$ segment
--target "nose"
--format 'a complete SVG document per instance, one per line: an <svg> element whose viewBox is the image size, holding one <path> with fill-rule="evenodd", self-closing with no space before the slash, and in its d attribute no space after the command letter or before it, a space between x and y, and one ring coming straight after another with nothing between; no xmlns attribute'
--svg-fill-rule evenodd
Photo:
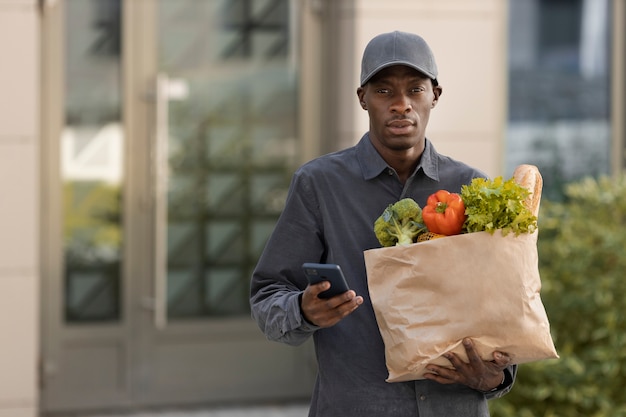
<svg viewBox="0 0 626 417"><path fill-rule="evenodd" d="M410 112L412 108L411 102L409 98L406 94L398 94L395 98L391 104L390 109L392 112L400 114L406 114Z"/></svg>

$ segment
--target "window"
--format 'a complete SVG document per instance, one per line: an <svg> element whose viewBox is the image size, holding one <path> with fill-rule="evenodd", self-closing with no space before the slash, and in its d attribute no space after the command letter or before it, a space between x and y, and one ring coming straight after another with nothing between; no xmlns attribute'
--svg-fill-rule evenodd
<svg viewBox="0 0 626 417"><path fill-rule="evenodd" d="M507 136L506 165L509 174L520 163L530 163L538 166L544 178L544 193L547 197L557 199L561 197L564 184L584 176L610 173L610 59L610 0L518 0L509 2L509 116Z"/></svg>

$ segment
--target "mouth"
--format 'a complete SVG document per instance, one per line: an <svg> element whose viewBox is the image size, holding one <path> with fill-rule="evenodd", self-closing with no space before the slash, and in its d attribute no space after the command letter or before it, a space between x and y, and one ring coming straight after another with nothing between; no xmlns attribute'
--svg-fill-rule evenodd
<svg viewBox="0 0 626 417"><path fill-rule="evenodd" d="M411 130L414 125L414 122L408 119L396 119L387 123L387 127L395 133L398 134L406 133Z"/></svg>
<svg viewBox="0 0 626 417"><path fill-rule="evenodd" d="M413 125L412 121L408 119L394 119L387 123L388 126L393 127L404 127L408 126Z"/></svg>

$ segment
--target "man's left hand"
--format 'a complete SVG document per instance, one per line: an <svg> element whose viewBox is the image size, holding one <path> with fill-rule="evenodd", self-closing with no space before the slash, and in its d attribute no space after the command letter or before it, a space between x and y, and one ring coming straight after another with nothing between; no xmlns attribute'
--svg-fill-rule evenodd
<svg viewBox="0 0 626 417"><path fill-rule="evenodd" d="M460 383L480 391L487 392L492 390L499 386L503 381L504 376L503 372L506 367L510 365L511 359L507 354L500 352L494 352L492 361L483 361L476 351L471 340L467 337L463 342L469 361L468 363L464 362L454 353L446 353L443 356L450 361L454 369L432 364L427 366L427 372L423 377L444 384Z"/></svg>

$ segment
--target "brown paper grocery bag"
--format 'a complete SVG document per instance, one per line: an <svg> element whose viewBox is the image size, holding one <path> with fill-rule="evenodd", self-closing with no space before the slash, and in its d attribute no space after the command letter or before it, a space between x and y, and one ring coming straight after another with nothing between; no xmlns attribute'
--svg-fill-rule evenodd
<svg viewBox="0 0 626 417"><path fill-rule="evenodd" d="M440 355L452 350L467 361L461 339L470 337L483 360L492 360L495 349L508 353L516 364L550 358L558 358L550 333L548 319L540 297L541 284L538 268L537 233L504 236L498 231L492 235L486 232L457 235L409 245L368 250L364 252L370 295L381 334L385 344L386 362L389 373L388 382L422 379L427 365L433 363L449 367L451 363Z"/></svg>

